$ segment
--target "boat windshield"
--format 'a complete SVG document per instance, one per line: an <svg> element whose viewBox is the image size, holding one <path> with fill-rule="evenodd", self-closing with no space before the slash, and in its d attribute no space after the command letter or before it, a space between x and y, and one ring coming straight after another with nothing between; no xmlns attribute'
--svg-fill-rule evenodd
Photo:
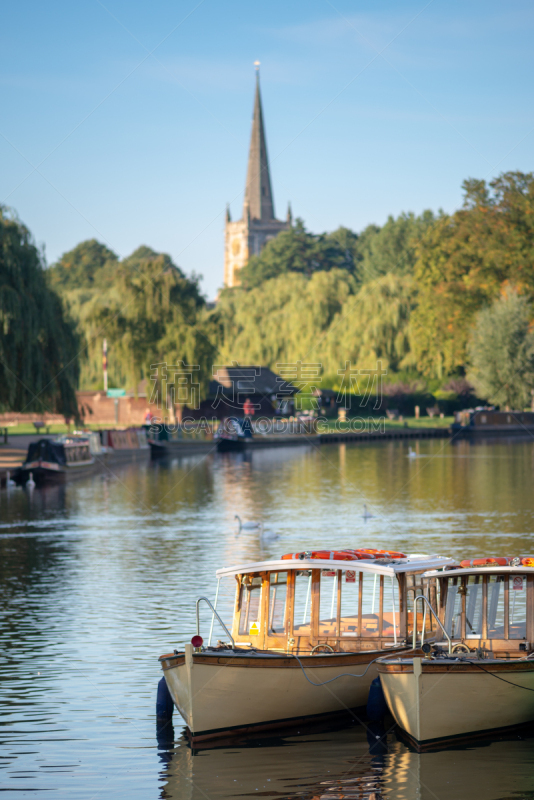
<svg viewBox="0 0 534 800"><path fill-rule="evenodd" d="M246 578L242 586L241 607L239 630L239 634L243 635L252 634L257 634L259 630L260 620L260 605L262 580L260 576Z"/></svg>
<svg viewBox="0 0 534 800"><path fill-rule="evenodd" d="M526 601L527 579L525 575L477 575L467 575L463 580L460 576L448 578L444 625L451 638L481 638L485 635L483 614L484 604L484 593L487 593L486 634L488 639L523 639L526 635ZM462 630L463 598L465 593L465 634Z"/></svg>
<svg viewBox="0 0 534 800"><path fill-rule="evenodd" d="M311 613L312 591L312 570L304 570L296 572L295 577L293 634L299 636L310 636L311 632Z"/></svg>
<svg viewBox="0 0 534 800"><path fill-rule="evenodd" d="M269 606L269 623L268 628L270 633L279 635L288 632L286 613L287 585L288 572L282 572L278 573L271 573L269 577L270 583Z"/></svg>

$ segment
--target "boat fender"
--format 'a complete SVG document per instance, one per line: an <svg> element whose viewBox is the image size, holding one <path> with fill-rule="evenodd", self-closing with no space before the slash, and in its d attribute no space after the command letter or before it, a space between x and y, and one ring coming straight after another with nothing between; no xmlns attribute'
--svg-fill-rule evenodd
<svg viewBox="0 0 534 800"><path fill-rule="evenodd" d="M156 717L160 720L171 720L172 718L174 708L174 704L164 677L162 677L158 684L156 706Z"/></svg>
<svg viewBox="0 0 534 800"><path fill-rule="evenodd" d="M371 721L376 722L383 719L387 712L387 705L381 684L380 677L376 677L371 683L367 704L367 718Z"/></svg>

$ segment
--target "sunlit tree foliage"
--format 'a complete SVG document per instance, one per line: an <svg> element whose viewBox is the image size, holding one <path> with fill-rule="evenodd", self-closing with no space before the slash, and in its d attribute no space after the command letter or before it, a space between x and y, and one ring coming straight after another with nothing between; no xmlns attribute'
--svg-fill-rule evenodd
<svg viewBox="0 0 534 800"><path fill-rule="evenodd" d="M65 313L59 296L48 286L42 257L32 240L28 229L5 208L0 207L0 408L4 411L29 411L61 413L67 416L78 416L75 394L79 370L78 359L79 343L74 324Z"/></svg>

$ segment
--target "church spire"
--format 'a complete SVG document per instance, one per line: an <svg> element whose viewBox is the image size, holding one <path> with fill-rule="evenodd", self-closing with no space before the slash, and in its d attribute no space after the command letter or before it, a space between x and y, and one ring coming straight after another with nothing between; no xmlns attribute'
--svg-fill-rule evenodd
<svg viewBox="0 0 534 800"><path fill-rule="evenodd" d="M256 86L249 156L245 195L245 202L248 206L251 219L266 221L275 219L266 142L263 119L259 81L259 62L255 62L256 72Z"/></svg>

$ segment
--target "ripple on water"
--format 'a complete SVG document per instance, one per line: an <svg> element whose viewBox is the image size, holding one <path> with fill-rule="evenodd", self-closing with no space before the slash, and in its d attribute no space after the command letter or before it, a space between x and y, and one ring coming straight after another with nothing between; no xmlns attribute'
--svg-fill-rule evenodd
<svg viewBox="0 0 534 800"><path fill-rule="evenodd" d="M259 795L282 798L390 797L501 798L533 792L532 738L503 740L462 750L416 756L389 733L387 752L370 753L365 731L358 726L268 739L193 753L182 738L182 726L175 719L175 738L155 738L155 689L160 676L157 656L189 638L195 626L194 601L199 594L214 595L216 568L319 546L363 544L471 557L482 550L531 550L533 519L531 481L534 447L530 442L472 448L422 440L417 451L426 457L412 463L402 442L353 447L346 445L258 452L250 456L196 458L165 464L121 468L110 480L97 476L72 484L27 492L0 493L0 691L2 696L0 786L17 797L45 792L83 799L116 796L200 800ZM281 535L278 541L263 547L255 530L238 532L234 515L261 521ZM230 612L234 586L220 597L224 616ZM364 503L375 517L362 519Z"/></svg>

